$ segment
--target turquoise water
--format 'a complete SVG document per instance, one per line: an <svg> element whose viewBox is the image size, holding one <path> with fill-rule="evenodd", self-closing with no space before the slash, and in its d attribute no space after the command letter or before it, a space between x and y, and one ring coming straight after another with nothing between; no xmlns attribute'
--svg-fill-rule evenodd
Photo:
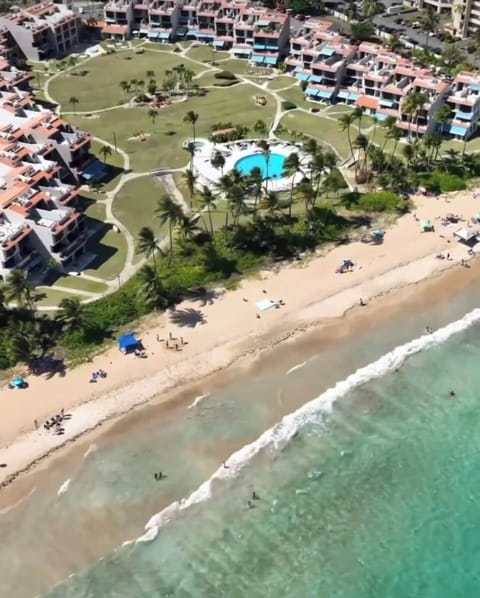
<svg viewBox="0 0 480 598"><path fill-rule="evenodd" d="M0 595L12 598L182 597L331 597L477 596L468 588L477 573L476 525L480 484L476 474L478 447L478 325L411 357L397 372L372 380L339 398L330 412L308 413L298 437L260 452L235 478L212 483L212 498L180 514L151 542L121 547L125 541L140 537L149 518L208 480L224 459L259 436L285 413L293 412L360 368L379 359L383 354L423 333L426 323L436 329L458 319L478 304L479 284L465 288L458 283L455 302L448 295L437 304L412 307L398 300L386 319L373 319L352 338L324 347L322 330L262 356L232 382L218 389L201 386L174 410L153 406L127 417L122 425L94 440L97 446L84 457L91 440L74 445L73 452L58 459L34 479L35 491L12 510L0 514ZM262 497L253 510L246 507L253 489ZM161 484L154 481L152 471L163 470L169 475ZM197 394L212 393L193 408L187 409ZM67 492L57 497L57 491L67 478L72 481ZM452 386L458 393L454 400L447 396ZM289 369L304 362L303 366L287 375Z"/></svg>
<svg viewBox="0 0 480 598"><path fill-rule="evenodd" d="M282 176L285 159L284 155L273 153L269 154L268 165L265 155L261 153L256 153L242 158L235 163L235 168L239 170L242 174L247 175L251 172L253 168L257 167L261 170L263 179L270 178L281 178Z"/></svg>
<svg viewBox="0 0 480 598"><path fill-rule="evenodd" d="M288 598L292 597L381 598L477 596L480 574L480 412L479 325L473 327L410 357L398 369L355 388L335 403L333 410L311 413L297 435L288 442L269 446L233 477L213 484L211 498L181 513L168 525L161 527L156 540L124 546L45 595L51 598L123 597L202 598ZM253 509L246 506L253 490L260 496ZM455 390L456 397L449 397L450 388ZM303 379L299 369L297 383Z"/></svg>

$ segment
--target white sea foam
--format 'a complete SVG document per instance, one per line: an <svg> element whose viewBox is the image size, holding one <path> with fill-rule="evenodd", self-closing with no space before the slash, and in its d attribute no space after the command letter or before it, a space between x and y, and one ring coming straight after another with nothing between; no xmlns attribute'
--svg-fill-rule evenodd
<svg viewBox="0 0 480 598"><path fill-rule="evenodd" d="M158 533L159 527L153 526L148 529L144 535L136 539L135 543L151 542L155 539Z"/></svg>
<svg viewBox="0 0 480 598"><path fill-rule="evenodd" d="M86 451L83 456L83 459L86 459L90 454L94 453L97 449L98 448L96 444L95 445L94 443L90 445Z"/></svg>
<svg viewBox="0 0 480 598"><path fill-rule="evenodd" d="M307 363L307 361L305 361L303 362L298 364L289 369L286 373L286 375L288 375L294 372L299 369L303 368Z"/></svg>
<svg viewBox="0 0 480 598"><path fill-rule="evenodd" d="M67 492L70 486L71 480L69 479L62 484L57 493L58 497L59 496Z"/></svg>
<svg viewBox="0 0 480 598"><path fill-rule="evenodd" d="M201 401L209 396L209 393L204 393L206 394L202 394L196 397L192 403L188 406L189 409L194 407L198 405Z"/></svg>
<svg viewBox="0 0 480 598"><path fill-rule="evenodd" d="M480 309L477 308L458 320L430 334L426 334L394 349L374 362L358 370L297 410L283 417L281 421L261 434L255 441L243 447L231 455L227 462L228 468L221 465L214 474L187 497L173 503L152 517L145 526L147 533L155 529L155 536L159 528L173 519L177 513L211 498L213 482L236 476L255 456L265 449L280 450L292 439L303 426L320 414L330 412L335 401L354 389L364 384L400 367L407 358L417 353L443 343L452 336L465 330L480 320Z"/></svg>

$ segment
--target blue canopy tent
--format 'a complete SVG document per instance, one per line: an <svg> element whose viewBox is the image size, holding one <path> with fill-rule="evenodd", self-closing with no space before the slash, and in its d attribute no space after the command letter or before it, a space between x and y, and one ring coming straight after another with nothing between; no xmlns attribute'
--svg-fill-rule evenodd
<svg viewBox="0 0 480 598"><path fill-rule="evenodd" d="M142 343L136 337L134 333L130 332L125 334L117 338L119 348L121 352L126 353L140 347Z"/></svg>

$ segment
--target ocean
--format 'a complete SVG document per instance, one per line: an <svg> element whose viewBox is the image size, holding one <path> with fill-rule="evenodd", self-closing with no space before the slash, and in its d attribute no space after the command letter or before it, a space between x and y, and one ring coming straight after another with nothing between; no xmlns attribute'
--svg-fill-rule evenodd
<svg viewBox="0 0 480 598"><path fill-rule="evenodd" d="M398 302L396 311L364 322L360 328L333 344L321 344L320 331L260 358L229 383L186 398L173 410L152 406L141 410L96 439L82 442L38 473L22 501L0 512L0 532L5 540L0 546L0 595L15 598L254 598L336 598L477 597L480 583L480 534L478 528L480 501L480 312L476 307L480 285L474 281L453 300L447 294L433 304ZM152 475L160 470L166 476L158 482ZM435 328L433 334L425 334L425 325Z"/></svg>

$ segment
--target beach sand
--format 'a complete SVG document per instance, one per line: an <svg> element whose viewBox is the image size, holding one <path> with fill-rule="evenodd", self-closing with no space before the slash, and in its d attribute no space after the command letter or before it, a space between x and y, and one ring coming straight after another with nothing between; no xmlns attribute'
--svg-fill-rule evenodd
<svg viewBox="0 0 480 598"><path fill-rule="evenodd" d="M28 376L29 388L21 391L3 390L0 426L0 462L8 466L0 470L0 483L7 484L33 463L106 420L127 412L155 397L168 400L187 384L228 366L245 356L250 355L321 323L337 322L337 333L342 334L343 319L338 326L337 319L359 304L360 299L381 304L381 297L394 290L417 284L453 266L457 266L455 275L467 277L468 270L458 267L460 260L469 258L467 248L456 241L453 235L465 222L445 228L440 225L440 218L453 211L468 219L479 210L479 203L467 192L437 198L415 197L415 215L407 214L388 230L383 244L374 246L358 242L338 247L312 259L282 267L278 272L264 270L258 277L243 280L235 291L217 290L205 304L197 301L185 301L172 312L149 318L137 332L147 350L148 359L122 355L115 346L96 358L93 362L68 371L65 376L44 377ZM56 436L42 429L43 422L63 408L74 415L67 423L65 436ZM187 342L180 351L169 350L156 338L168 339L170 334ZM285 301L282 307L259 311L255 303L267 299ZM342 259L350 259L356 264L352 272L337 275L336 270ZM429 219L435 224L435 233L420 233L418 221ZM95 384L89 383L92 371L105 369L109 376ZM435 257L438 252L450 253L450 260L440 260ZM445 283L449 293L455 292L452 284ZM40 429L35 429L34 420L39 421Z"/></svg>

